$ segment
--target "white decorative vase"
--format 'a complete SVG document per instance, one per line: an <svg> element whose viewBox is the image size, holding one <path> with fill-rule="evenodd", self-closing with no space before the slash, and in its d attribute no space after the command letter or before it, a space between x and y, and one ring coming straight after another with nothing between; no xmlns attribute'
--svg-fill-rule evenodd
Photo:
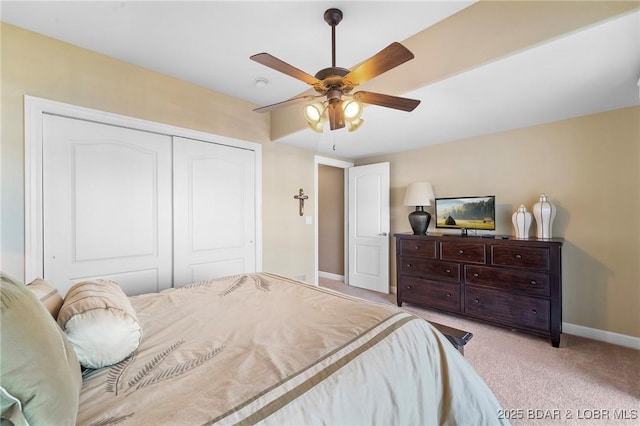
<svg viewBox="0 0 640 426"><path fill-rule="evenodd" d="M527 210L525 206L522 204L512 216L512 220L515 231L516 238L521 239L527 239L529 236L529 231L532 221L532 215Z"/></svg>
<svg viewBox="0 0 640 426"><path fill-rule="evenodd" d="M537 238L544 239L552 238L552 225L556 215L556 207L548 201L548 197L544 193L539 197L539 202L534 204L533 208L533 212L537 225Z"/></svg>

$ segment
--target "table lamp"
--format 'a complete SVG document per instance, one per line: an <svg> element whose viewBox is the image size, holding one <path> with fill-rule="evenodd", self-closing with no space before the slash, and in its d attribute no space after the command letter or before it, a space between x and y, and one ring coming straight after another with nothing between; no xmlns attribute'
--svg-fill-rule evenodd
<svg viewBox="0 0 640 426"><path fill-rule="evenodd" d="M423 210L425 206L431 206L431 202L434 198L433 190L431 184L426 182L418 182L409 184L406 191L403 205L408 206L415 206L416 210L409 214L408 218L414 235L425 235L431 219L431 214Z"/></svg>

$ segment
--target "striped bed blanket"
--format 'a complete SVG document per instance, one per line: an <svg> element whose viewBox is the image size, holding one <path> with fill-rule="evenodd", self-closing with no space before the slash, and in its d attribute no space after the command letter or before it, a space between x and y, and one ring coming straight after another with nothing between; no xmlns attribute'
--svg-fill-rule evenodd
<svg viewBox="0 0 640 426"><path fill-rule="evenodd" d="M497 424L499 405L491 392L466 360L429 323L394 306L371 303L273 274L261 273L220 278L162 292L130 297L131 302L143 327L143 339L135 354L115 365L85 374L80 400L78 425L210 425L214 424L335 425L380 425Z"/></svg>

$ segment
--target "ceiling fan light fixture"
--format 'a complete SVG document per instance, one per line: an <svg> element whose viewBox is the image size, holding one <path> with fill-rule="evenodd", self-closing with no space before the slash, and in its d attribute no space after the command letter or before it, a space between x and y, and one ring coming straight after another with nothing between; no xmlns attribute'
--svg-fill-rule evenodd
<svg viewBox="0 0 640 426"><path fill-rule="evenodd" d="M314 125L320 123L324 115L325 107L323 103L317 103L307 104L303 109L303 113L306 120L310 125Z"/></svg>
<svg viewBox="0 0 640 426"><path fill-rule="evenodd" d="M359 119L362 113L363 107L361 103L357 101L353 100L349 100L343 104L344 116L347 121L353 121Z"/></svg>
<svg viewBox="0 0 640 426"><path fill-rule="evenodd" d="M308 104L303 107L303 114L307 123L309 128L319 133L323 133L324 125L328 118L327 114L334 114L330 121L333 130L347 126L350 133L361 127L364 121L361 117L363 108L362 104L355 100L343 101L334 97L328 101L322 102L316 102Z"/></svg>
<svg viewBox="0 0 640 426"><path fill-rule="evenodd" d="M318 133L323 133L324 126L325 122L325 120L322 120L314 124L310 123L307 123L308 127L312 130Z"/></svg>
<svg viewBox="0 0 640 426"><path fill-rule="evenodd" d="M347 127L349 132L353 132L358 129L363 125L364 121L365 120L361 118L357 118L357 119L349 121L347 121Z"/></svg>

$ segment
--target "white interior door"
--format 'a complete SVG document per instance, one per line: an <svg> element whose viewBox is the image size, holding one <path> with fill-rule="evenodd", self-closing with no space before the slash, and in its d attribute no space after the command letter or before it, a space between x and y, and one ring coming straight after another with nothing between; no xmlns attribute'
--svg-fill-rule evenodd
<svg viewBox="0 0 640 426"><path fill-rule="evenodd" d="M354 167L348 169L349 179L349 284L355 286L385 293L389 293L389 237L390 221L389 208L390 164L387 162Z"/></svg>
<svg viewBox="0 0 640 426"><path fill-rule="evenodd" d="M172 273L171 228L171 137L163 135L52 115L45 115L43 123L43 198L44 248L43 275L64 295L75 282L88 279L102 278L116 281L128 295L158 291L171 286Z"/></svg>
<svg viewBox="0 0 640 426"><path fill-rule="evenodd" d="M176 137L174 143L174 286L180 286L194 282L223 276L256 271L255 228L255 155L253 151Z"/></svg>

